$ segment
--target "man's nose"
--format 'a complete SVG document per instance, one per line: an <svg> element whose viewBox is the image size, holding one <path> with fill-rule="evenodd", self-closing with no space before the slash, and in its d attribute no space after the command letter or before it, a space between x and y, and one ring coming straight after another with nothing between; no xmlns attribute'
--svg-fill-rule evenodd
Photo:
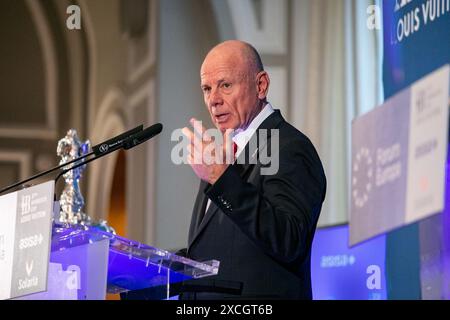
<svg viewBox="0 0 450 320"><path fill-rule="evenodd" d="M214 107L219 106L223 104L223 101L222 96L218 89L216 89L211 91L209 102L210 107Z"/></svg>

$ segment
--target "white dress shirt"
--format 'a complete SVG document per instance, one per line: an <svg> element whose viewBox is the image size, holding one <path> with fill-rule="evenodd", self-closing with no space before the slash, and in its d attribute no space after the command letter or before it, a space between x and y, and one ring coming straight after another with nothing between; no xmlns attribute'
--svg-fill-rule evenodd
<svg viewBox="0 0 450 320"><path fill-rule="evenodd" d="M235 130L234 135L232 139L234 143L236 143L237 147L236 158L240 155L240 153L244 150L246 145L258 128L264 121L267 118L275 111L269 102L266 105L260 112L252 121L248 127L244 130L240 129Z"/></svg>

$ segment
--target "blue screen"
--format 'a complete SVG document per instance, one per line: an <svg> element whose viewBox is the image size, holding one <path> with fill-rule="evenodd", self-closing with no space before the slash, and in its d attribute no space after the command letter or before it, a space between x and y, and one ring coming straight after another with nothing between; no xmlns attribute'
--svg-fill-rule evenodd
<svg viewBox="0 0 450 320"><path fill-rule="evenodd" d="M311 261L313 298L319 300L386 300L385 262L385 236L380 236L367 241L353 247L349 249L348 242L348 225L337 226L317 229L313 243Z"/></svg>

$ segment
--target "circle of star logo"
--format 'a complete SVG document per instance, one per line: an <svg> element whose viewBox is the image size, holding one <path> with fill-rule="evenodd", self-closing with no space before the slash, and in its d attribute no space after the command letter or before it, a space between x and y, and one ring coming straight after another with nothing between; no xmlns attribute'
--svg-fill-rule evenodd
<svg viewBox="0 0 450 320"><path fill-rule="evenodd" d="M369 198L369 194L372 188L372 184L373 168L372 166L373 162L369 150L366 148L361 148L356 155L355 158L352 170L352 195L354 203L357 208L362 208L367 202Z"/></svg>

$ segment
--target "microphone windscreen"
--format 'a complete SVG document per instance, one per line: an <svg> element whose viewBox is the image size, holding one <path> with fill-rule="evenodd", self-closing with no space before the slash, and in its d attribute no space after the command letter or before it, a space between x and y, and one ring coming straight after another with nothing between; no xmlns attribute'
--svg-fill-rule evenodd
<svg viewBox="0 0 450 320"><path fill-rule="evenodd" d="M162 131L163 127L162 123L157 123L136 134L129 138L124 144L124 149L127 150L131 148L148 140L157 135Z"/></svg>

